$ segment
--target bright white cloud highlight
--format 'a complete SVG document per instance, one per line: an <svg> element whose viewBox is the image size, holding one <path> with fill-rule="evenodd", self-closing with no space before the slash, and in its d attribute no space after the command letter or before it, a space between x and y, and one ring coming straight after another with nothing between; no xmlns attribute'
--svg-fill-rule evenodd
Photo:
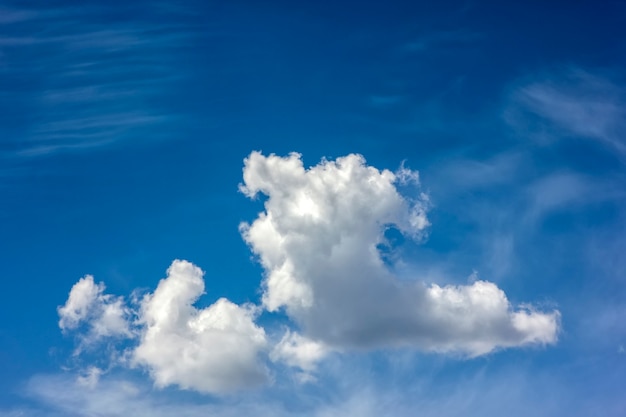
<svg viewBox="0 0 626 417"><path fill-rule="evenodd" d="M134 352L134 362L148 367L157 386L177 385L181 387L204 392L224 392L265 382L266 378L265 368L257 361L259 353L267 344L264 330L254 324L254 308L250 306L241 307L223 298L206 308L199 310L192 305L204 292L203 271L189 262L176 260L169 268L167 278L161 280L155 292L146 296L141 304L140 321L143 326L141 342Z"/></svg>
<svg viewBox="0 0 626 417"><path fill-rule="evenodd" d="M425 350L445 352L462 352L472 355L485 354L499 347L518 346L531 343L554 343L557 338L560 317L557 311L543 313L529 309L514 309L502 291L494 284L481 280L466 286L436 286L417 281L399 282L383 261L376 247L385 241L384 230L391 225L410 237L419 237L429 224L426 215L426 197L417 192L414 200L401 196L395 185L411 178L417 183L417 173L411 174L404 167L398 174L368 166L360 155L351 155L304 169L299 153L281 157L254 152L245 160L243 192L252 198L261 193L266 195L265 209L253 223L241 225L242 236L257 255L266 272L263 288L263 305L269 312L284 308L289 316L303 329L303 336L335 348L372 348L408 346Z"/></svg>

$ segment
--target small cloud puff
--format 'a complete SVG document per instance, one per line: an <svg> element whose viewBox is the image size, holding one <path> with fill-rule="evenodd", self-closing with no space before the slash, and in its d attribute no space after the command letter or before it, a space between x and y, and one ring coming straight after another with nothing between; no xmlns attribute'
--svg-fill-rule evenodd
<svg viewBox="0 0 626 417"><path fill-rule="evenodd" d="M89 329L87 335L84 339L85 342L93 342L104 337L121 336L131 336L128 320L129 312L125 306L123 299L104 293L105 287L103 283L95 284L93 276L87 275L77 282L72 288L66 303L58 308L59 319L59 327L64 331L75 330L82 324L87 324Z"/></svg>

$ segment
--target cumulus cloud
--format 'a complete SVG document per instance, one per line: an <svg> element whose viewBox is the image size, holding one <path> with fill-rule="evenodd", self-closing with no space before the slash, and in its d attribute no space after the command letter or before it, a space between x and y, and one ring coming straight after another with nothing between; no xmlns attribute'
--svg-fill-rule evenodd
<svg viewBox="0 0 626 417"><path fill-rule="evenodd" d="M168 270L168 276L160 282L154 293L146 296L141 304L140 321L143 327L141 342L134 352L134 362L148 367L153 378L158 386L176 385L204 392L223 392L264 382L266 378L265 368L259 364L257 356L267 343L264 330L254 324L255 309L251 306L239 306L222 297L211 306L198 310L192 305L204 292L203 271L189 262L175 260Z"/></svg>
<svg viewBox="0 0 626 417"><path fill-rule="evenodd" d="M105 294L104 283L96 284L92 276L85 276L74 285L64 306L58 308L62 331L87 331L86 339L97 340L111 335L125 338L123 360L115 365L145 368L157 387L174 386L206 393L222 393L267 382L269 378L267 355L271 361L293 367L295 376L304 381L313 379L317 364L331 352L402 347L426 351L460 353L470 356L486 354L497 348L554 343L559 335L559 311L541 312L531 305L513 306L501 289L491 282L473 279L469 285L445 285L426 282L420 275L411 280L397 278L379 249L386 245L393 252L392 245L386 241L385 232L392 227L410 239L421 239L430 225L427 215L428 197L419 190L419 174L403 166L396 173L368 166L361 155L350 155L305 169L299 153L281 157L253 152L245 161L241 191L250 198L266 194L264 209L253 223L239 225L242 235L265 269L260 305L237 305L223 297L204 309L193 306L206 291L202 270L190 262L175 259L154 291L126 306L123 298ZM254 322L263 310L270 312L284 310L291 321L282 338L274 334L268 338L264 329ZM96 386L103 369L91 366L78 380L85 386Z"/></svg>
<svg viewBox="0 0 626 417"><path fill-rule="evenodd" d="M88 328L88 337L92 338L115 335L138 339L137 344L128 351L130 360L120 364L146 368L157 386L177 385L185 389L191 389L202 392L220 393L265 382L267 377L265 368L258 359L259 353L265 349L267 343L264 330L254 324L257 309L253 306L239 306L223 298L203 309L197 309L193 305L204 292L203 272L188 261L174 260L167 272L167 277L161 281L154 293L147 294L139 304L132 309L124 306L123 300L103 293L105 284L95 284L92 276L85 276L75 284L65 305L59 308L61 318L59 325L64 331L81 330L80 324L85 323ZM85 384L95 386L101 373L100 369L92 367L84 371L85 375L78 378ZM137 319L131 326L124 318L132 313Z"/></svg>
<svg viewBox="0 0 626 417"><path fill-rule="evenodd" d="M111 336L131 336L128 320L129 312L124 303L124 299L104 293L105 287L104 283L95 284L93 276L87 275L82 278L72 287L65 305L58 307L59 321L59 327L65 331L77 329L82 324L86 324L89 329L85 341L94 341L101 338Z"/></svg>
<svg viewBox="0 0 626 417"><path fill-rule="evenodd" d="M286 157L266 156L254 151L245 161L243 192L252 198L261 193L267 196L264 210L253 223L241 225L242 234L266 271L263 287L262 305L269 311L284 310L303 330L303 336L334 348L375 348L407 346L423 350L481 355L500 347L552 343L556 342L559 325L559 311L543 313L530 308L513 308L502 290L490 282L478 281L466 286L447 286L429 285L417 279L409 282L398 280L384 263L377 248L385 242L384 231L392 226L408 237L419 238L428 226L426 197L416 189L413 198L402 197L396 186L410 177L417 183L417 173L410 175L404 167L398 174L368 166L362 156L350 155L305 169L299 155L294 153Z"/></svg>

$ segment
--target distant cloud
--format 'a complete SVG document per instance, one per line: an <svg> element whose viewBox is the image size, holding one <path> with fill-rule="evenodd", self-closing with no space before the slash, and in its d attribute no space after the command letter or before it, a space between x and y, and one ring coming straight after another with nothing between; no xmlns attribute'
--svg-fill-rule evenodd
<svg viewBox="0 0 626 417"><path fill-rule="evenodd" d="M516 128L531 134L535 137L551 140L564 136L576 136L600 141L622 154L626 154L626 89L619 83L608 77L578 69L570 69L563 72L551 74L522 84L515 89L512 95L512 105L507 111L505 118Z"/></svg>
<svg viewBox="0 0 626 417"><path fill-rule="evenodd" d="M460 189L464 191L469 190L478 190L504 184L509 184L518 179L520 175L520 166L524 161L525 155L519 152L514 151L496 154L487 159L483 160L469 159L462 156L452 155L447 158L444 162L432 167L430 171L431 176L436 178L437 183L444 184L447 190L452 188L455 190Z"/></svg>
<svg viewBox="0 0 626 417"><path fill-rule="evenodd" d="M490 417L501 416L504 411L507 416L554 416L564 413L569 416L585 416L595 410L610 411L610 404L597 396L578 395L561 375L551 376L547 370L533 373L525 369L496 372L486 367L434 384L418 370L411 382L400 385L385 379L366 378L348 365L337 363L336 373L325 381L329 385L324 391L337 390L328 398L322 392L308 389L308 385L293 385L278 390L279 395L239 396L234 401L226 398L195 400L173 396L165 391L154 392L146 385L133 380L110 376L93 387L59 375L42 375L31 378L26 387L26 394L45 407L44 411L37 410L0 412L0 416L25 416L57 417L61 415L124 417L130 415L140 417L199 416L230 417L252 415L262 417L284 417L296 415L315 417L377 417L390 414L397 417L422 416L473 416ZM417 371L414 367L409 367L402 375ZM343 381L339 386L334 384L335 380Z"/></svg>
<svg viewBox="0 0 626 417"><path fill-rule="evenodd" d="M604 199L607 192L598 185L581 175L569 172L559 172L542 178L529 185L527 189L529 204L526 215L528 220L536 220L549 213L561 209L575 207Z"/></svg>

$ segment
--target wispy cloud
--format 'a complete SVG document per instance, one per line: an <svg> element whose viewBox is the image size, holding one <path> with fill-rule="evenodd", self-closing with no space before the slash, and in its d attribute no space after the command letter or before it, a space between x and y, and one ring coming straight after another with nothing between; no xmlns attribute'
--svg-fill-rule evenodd
<svg viewBox="0 0 626 417"><path fill-rule="evenodd" d="M337 362L325 375L319 386L309 385L276 386L260 393L248 393L244 396L213 398L177 395L168 389L158 391L130 376L105 375L97 385L91 386L78 382L70 375L39 375L30 379L24 388L24 395L35 400L36 412L27 414L49 417L60 415L85 416L101 415L112 416L165 416L176 415L192 417L209 415L219 417L248 415L277 417L295 415L318 417L362 417L387 415L400 416L499 416L504 413L511 416L553 416L557 415L582 416L598 413L609 416L619 416L624 407L618 399L621 388L618 374L603 367L590 372L595 376L604 374L607 384L600 387L589 387L580 382L580 377L590 375L586 370L582 375L579 367L560 375L539 369L528 363L524 367L505 366L501 367L486 363L464 372L452 379L442 378L440 374L446 365L432 365L432 360L418 366L415 361L398 360L399 368L389 373L374 376L364 363L358 363L362 370L355 370L355 361ZM5 412L8 416L19 415L20 409ZM624 370L624 363L618 363L613 366L616 370Z"/></svg>
<svg viewBox="0 0 626 417"><path fill-rule="evenodd" d="M190 28L183 29L176 22L177 15L160 15L157 8L143 11L140 7L127 11L131 18L124 16L116 9L96 9L85 6L28 10L15 7L2 9L4 33L0 38L0 95L5 99L1 109L5 117L15 120L10 127L3 126L3 140L12 143L9 153L25 156L39 155L74 149L87 149L140 136L158 137L163 131L163 124L176 118L176 110L164 100L176 87L176 83L185 73L179 64L180 48L193 36ZM111 19L101 19L106 14L112 15Z"/></svg>
<svg viewBox="0 0 626 417"><path fill-rule="evenodd" d="M626 89L618 82L609 77L574 68L544 76L523 83L514 89L512 96L512 104L505 114L506 120L517 129L534 137L549 141L570 136L586 138L601 141L620 154L626 154Z"/></svg>
<svg viewBox="0 0 626 417"><path fill-rule="evenodd" d="M614 266L622 245L617 244L614 234L592 239L604 226L598 223L610 208L624 205L623 177L616 175L602 177L563 166L543 167L536 153L537 148L521 147L487 157L474 155L469 152L450 155L443 164L434 165L423 172L423 182L427 184L433 205L445 214L432 223L444 228L448 225L455 225L454 234L458 246L441 255L440 268L445 271L456 265L464 265L465 270L455 271L457 276L467 276L474 267L484 278L498 282L512 279L525 271L527 259L547 255L538 253L536 248L546 244L537 241L547 233L555 233L546 229L559 222L568 223L580 236L575 239L564 239L564 235L555 235L550 243L556 245L550 250L556 250L559 244L569 252L585 250L585 242L594 242L594 252L606 259L608 253L615 252L611 261ZM570 262L564 259L554 258L547 265ZM412 262L426 255L422 251L411 258ZM590 224L596 224L596 232L592 233ZM571 231L560 230L564 233L576 234ZM462 226L458 224L459 219L463 219Z"/></svg>

